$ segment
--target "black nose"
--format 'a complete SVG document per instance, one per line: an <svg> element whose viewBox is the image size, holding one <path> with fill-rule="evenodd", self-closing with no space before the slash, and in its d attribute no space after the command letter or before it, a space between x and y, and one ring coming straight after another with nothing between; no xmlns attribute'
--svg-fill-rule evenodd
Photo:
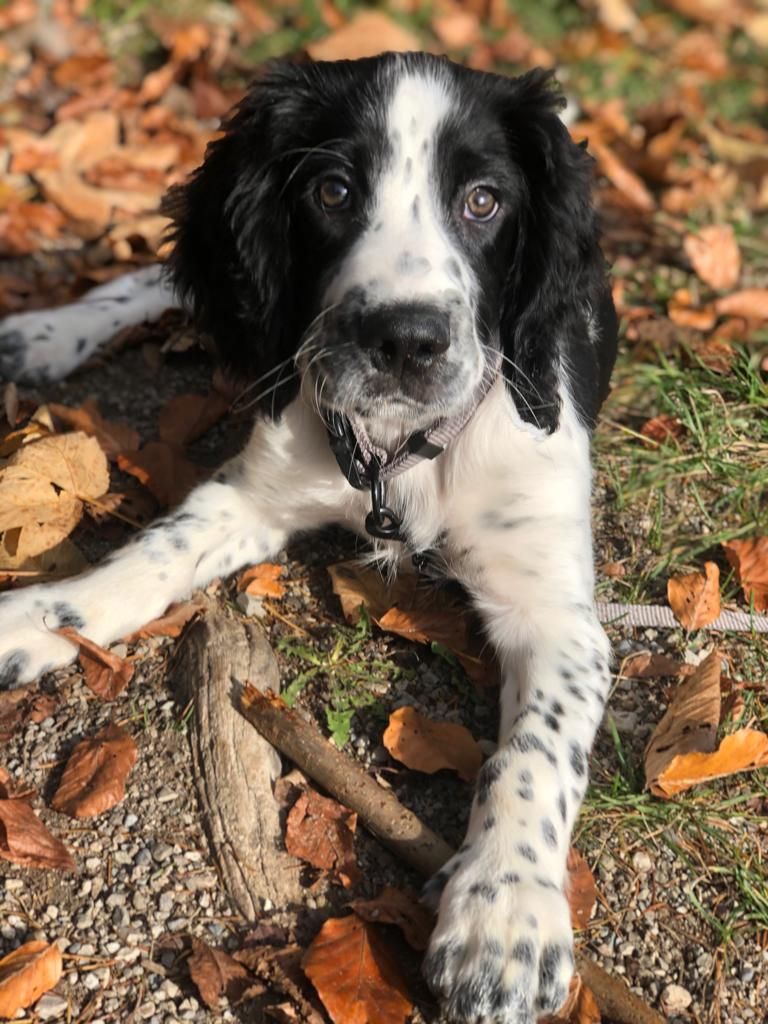
<svg viewBox="0 0 768 1024"><path fill-rule="evenodd" d="M362 348L370 351L372 361L377 368L400 377L407 364L415 369L424 368L448 349L450 341L450 326L448 314L432 307L421 305L399 305L395 307L384 307L365 312L361 315L359 327L359 342Z"/></svg>

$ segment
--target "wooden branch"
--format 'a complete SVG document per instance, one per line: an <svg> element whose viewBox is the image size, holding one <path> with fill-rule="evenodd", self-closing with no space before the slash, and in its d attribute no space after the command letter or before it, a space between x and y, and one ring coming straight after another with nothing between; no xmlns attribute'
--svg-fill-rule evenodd
<svg viewBox="0 0 768 1024"><path fill-rule="evenodd" d="M455 852L442 838L433 832L399 801L392 791L383 788L357 764L330 744L313 725L307 722L273 693L262 693L254 687L246 686L241 696L241 710L246 719L275 747L340 802L358 814L365 825L382 843L418 872L430 876Z"/></svg>
<svg viewBox="0 0 768 1024"><path fill-rule="evenodd" d="M265 899L277 906L287 906L301 899L300 864L284 851L279 810L273 794L273 784L280 771L280 758L273 748L243 720L237 709L239 686L247 679L268 687L280 685L276 660L264 632L253 623L244 623L222 613L212 601L208 603L203 617L191 625L178 645L171 670L171 680L183 703L194 706L189 731L196 789L212 854L229 898L247 921L255 921L261 916Z"/></svg>
<svg viewBox="0 0 768 1024"><path fill-rule="evenodd" d="M241 695L241 710L246 719L278 750L293 761L298 767L337 800L358 814L362 824L411 867L428 877L435 873L455 852L440 836L433 832L402 804L392 792L381 787L355 762L332 746L315 727L285 705L278 695L246 685ZM610 975L583 953L577 956L577 969L593 994L602 1015L618 1024L665 1024L665 1020L632 992L622 979Z"/></svg>

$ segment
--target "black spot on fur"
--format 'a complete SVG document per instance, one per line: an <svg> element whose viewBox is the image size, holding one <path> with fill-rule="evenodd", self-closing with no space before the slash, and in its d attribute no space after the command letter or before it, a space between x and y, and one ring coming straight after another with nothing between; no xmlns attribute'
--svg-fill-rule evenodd
<svg viewBox="0 0 768 1024"><path fill-rule="evenodd" d="M549 818L543 818L541 824L542 832L546 845L553 849L557 849L558 841L557 832L553 824Z"/></svg>
<svg viewBox="0 0 768 1024"><path fill-rule="evenodd" d="M538 863L538 856L536 852L530 844L525 843L521 843L516 846L517 852L525 859L531 863L534 864Z"/></svg>
<svg viewBox="0 0 768 1024"><path fill-rule="evenodd" d="M484 805L488 798L491 790L495 784L500 778L505 767L504 760L495 755L486 761L479 772L477 786L477 802L478 806Z"/></svg>
<svg viewBox="0 0 768 1024"><path fill-rule="evenodd" d="M52 610L57 619L58 628L69 627L79 630L85 626L85 621L81 614L71 605L66 602L61 601L54 603Z"/></svg>
<svg viewBox="0 0 768 1024"><path fill-rule="evenodd" d="M535 962L535 948L532 942L528 940L520 940L514 945L510 951L510 958L519 962L528 967L533 967Z"/></svg>
<svg viewBox="0 0 768 1024"><path fill-rule="evenodd" d="M575 743L571 743L569 749L569 759L571 767L575 774L580 778L584 776L586 772L586 761L584 752L580 746Z"/></svg>

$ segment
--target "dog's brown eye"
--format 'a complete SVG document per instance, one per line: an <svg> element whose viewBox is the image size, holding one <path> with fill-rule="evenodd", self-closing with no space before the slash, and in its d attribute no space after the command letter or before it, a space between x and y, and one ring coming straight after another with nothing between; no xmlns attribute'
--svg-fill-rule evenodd
<svg viewBox="0 0 768 1024"><path fill-rule="evenodd" d="M322 206L327 210L337 210L343 208L348 204L350 196L350 189L341 179L329 178L321 183L318 194Z"/></svg>
<svg viewBox="0 0 768 1024"><path fill-rule="evenodd" d="M465 200L464 217L470 220L477 221L489 221L494 217L500 207L495 195L487 188L479 186L470 191Z"/></svg>

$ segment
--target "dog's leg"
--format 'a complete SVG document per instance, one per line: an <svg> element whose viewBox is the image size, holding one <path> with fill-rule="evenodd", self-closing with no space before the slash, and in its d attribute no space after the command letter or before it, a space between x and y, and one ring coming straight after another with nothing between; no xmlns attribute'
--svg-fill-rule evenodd
<svg viewBox="0 0 768 1024"><path fill-rule="evenodd" d="M154 265L123 276L93 289L75 303L58 308L14 314L0 321L0 377L32 384L63 378L82 363L121 328L156 318L167 308L177 307L179 303L160 266Z"/></svg>
<svg viewBox="0 0 768 1024"><path fill-rule="evenodd" d="M156 523L93 570L68 580L30 587L0 595L0 690L34 679L44 670L68 663L76 654L74 647L54 631L67 625L100 644L109 644L158 616L170 605L217 576L275 555L292 532L315 527L339 518L341 505L353 492L336 468L319 421L297 402L283 413L280 423L259 422L245 451L192 493L175 511Z"/></svg>
<svg viewBox="0 0 768 1024"><path fill-rule="evenodd" d="M465 842L458 854L428 883L426 895L439 905L439 917L425 964L425 975L455 1021L532 1024L538 1015L556 1010L566 996L573 965L571 922L565 888L570 836L587 783L587 760L609 687L609 645L593 609L586 443L579 450L556 438L533 446L523 474L501 464L483 486L461 491L476 496L467 513L475 540L473 560L466 575L502 666L503 683L499 747L480 772ZM537 486L520 493L519 479L534 480ZM491 494L488 480L499 482Z"/></svg>

